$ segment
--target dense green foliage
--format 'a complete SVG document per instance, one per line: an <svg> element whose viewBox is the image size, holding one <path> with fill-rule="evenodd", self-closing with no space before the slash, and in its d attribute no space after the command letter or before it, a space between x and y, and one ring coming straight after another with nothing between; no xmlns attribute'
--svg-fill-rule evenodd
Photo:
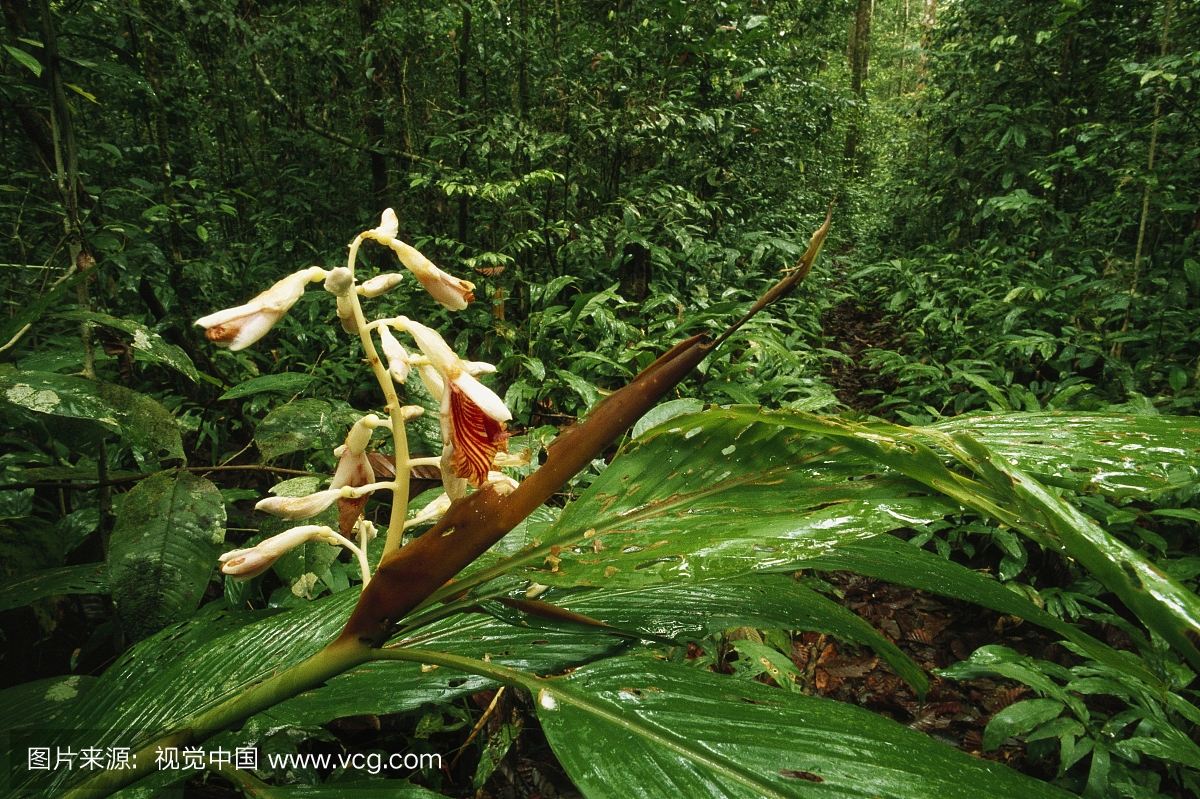
<svg viewBox="0 0 1200 799"><path fill-rule="evenodd" d="M639 0L307 3L0 0L0 264L6 302L0 324L0 626L4 634L0 732L53 730L56 746L141 746L218 714L271 675L304 666L345 623L364 579L359 563L328 543L310 540L247 583L212 572L217 556L293 526L250 510L258 496L302 497L324 488L349 425L381 405L362 348L313 289L253 348L216 350L193 323L308 265L341 266L347 241L394 207L402 238L449 272L475 281L474 304L452 315L410 278L370 307L379 316L408 314L439 330L460 355L498 365L488 378L513 413L511 450L534 456L509 475L527 478L548 441L684 337L720 331L795 262L837 195L826 254L801 288L741 329L624 438L447 588L400 623L387 654L225 727L210 744L291 753L359 746L335 719L374 717L378 749L426 753L464 746L463 764L374 785L392 796L464 795L497 787L536 720L567 777L584 795L952 796L1186 796L1200 791L1198 512L1200 320L1200 5L1194 0L877 0ZM965 756L923 736L918 717L890 719L819 696L796 654L807 630L874 653L921 702L937 681L997 681L1027 694L992 713L975 751L1021 747L1027 774ZM982 606L1061 636L1055 661L994 642L935 672L901 650L899 630L873 627L825 577L843 571ZM333 796L362 773L220 770L247 795ZM412 379L401 398L428 410L407 429L415 456L441 452L436 402ZM497 683L529 690L523 713L482 711ZM73 775L22 773L3 788L60 792ZM360 278L396 269L392 253L371 244L359 253ZM163 771L140 783L151 794L180 780ZM337 527L334 508L313 521Z"/></svg>

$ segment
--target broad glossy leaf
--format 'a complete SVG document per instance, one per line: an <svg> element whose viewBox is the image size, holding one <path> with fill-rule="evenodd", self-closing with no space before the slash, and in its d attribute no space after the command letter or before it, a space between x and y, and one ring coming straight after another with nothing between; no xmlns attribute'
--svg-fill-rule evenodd
<svg viewBox="0 0 1200 799"><path fill-rule="evenodd" d="M228 390L217 399L222 400L231 400L268 392L274 393L293 394L301 392L317 379L315 375L299 372L287 372L279 374L266 375L249 379Z"/></svg>
<svg viewBox="0 0 1200 799"><path fill-rule="evenodd" d="M899 527L932 522L958 509L916 482L877 468L818 437L808 436L746 415L732 417L719 411L678 418L646 434L615 459L535 546L515 555L506 567L524 566L524 574L542 584L625 588L666 581L715 579L782 564L822 551L843 540L874 536Z"/></svg>
<svg viewBox="0 0 1200 799"><path fill-rule="evenodd" d="M651 409L636 422L632 429L631 434L634 439L638 438L647 431L677 416L699 412L703 410L704 404L701 400L690 398L685 398L663 402Z"/></svg>
<svg viewBox="0 0 1200 799"><path fill-rule="evenodd" d="M321 724L342 716L395 713L417 709L427 703L440 703L477 692L493 684L489 679L444 668L422 670L421 664L396 661L379 661L365 664L328 681L324 686L293 698L260 715L265 726ZM628 644L624 640L597 632L591 635L514 627L484 614L465 614L443 619L402 640L405 646L481 659L541 675L554 674L567 668L610 656Z"/></svg>
<svg viewBox="0 0 1200 799"><path fill-rule="evenodd" d="M1017 617L1054 631L1081 648L1094 658L1150 684L1160 684L1160 680L1142 666L1135 656L1115 650L1060 619L1039 608L1027 599L994 580L969 569L889 536L881 536L867 541L847 542L822 555L794 564L796 568L809 568L825 571L844 570L970 602Z"/></svg>
<svg viewBox="0 0 1200 799"><path fill-rule="evenodd" d="M845 797L913 799L977 799L981 797L1011 797L1015 799L1065 799L1072 795L995 763L979 760L868 711L833 701L793 693L643 656L610 658L548 682L537 696L538 714L549 742L571 778L588 799L638 797Z"/></svg>
<svg viewBox="0 0 1200 799"><path fill-rule="evenodd" d="M1063 702L1053 699L1040 698L1018 702L1003 709L995 714L989 722L983 734L982 751L989 751L995 749L1009 737L1029 732L1038 725L1058 717L1066 706Z"/></svg>
<svg viewBox="0 0 1200 799"><path fill-rule="evenodd" d="M199 381L199 375L191 359L180 347L168 343L159 335L140 323L106 314L86 311L73 311L62 314L63 318L89 321L124 332L130 336L129 345L150 360L177 370L195 382Z"/></svg>
<svg viewBox="0 0 1200 799"><path fill-rule="evenodd" d="M316 399L302 399L282 406L270 412L259 425L255 432L255 441L264 458L268 460L289 453L308 449L319 444L327 445L331 449L342 441L348 427L359 414L344 410L335 410L329 402Z"/></svg>
<svg viewBox="0 0 1200 799"><path fill-rule="evenodd" d="M190 616L198 607L218 557L224 537L225 509L219 490L207 480L187 472L160 472L140 482L125 498L112 534L108 559L111 590L123 628L136 640Z"/></svg>
<svg viewBox="0 0 1200 799"><path fill-rule="evenodd" d="M828 599L782 575L745 575L728 581L695 583L674 583L636 588L599 590L570 596L559 602L562 606L621 628L638 630L658 637L677 638L702 635L740 626L825 632L841 640L870 646L901 676L922 694L928 689L928 681L921 669L903 652L861 618Z"/></svg>
<svg viewBox="0 0 1200 799"><path fill-rule="evenodd" d="M62 731L47 739L44 745L99 746L128 746L134 749L243 691L251 685L312 655L336 635L344 624L359 594L354 589L284 612L221 612L195 618L165 629L128 649L101 677L61 721ZM54 775L30 774L25 783L44 789ZM70 780L70 775L58 774L60 780Z"/></svg>
<svg viewBox="0 0 1200 799"><path fill-rule="evenodd" d="M23 606L45 597L72 594L109 594L109 582L106 565L97 563L44 570L0 581L0 611Z"/></svg>
<svg viewBox="0 0 1200 799"><path fill-rule="evenodd" d="M73 675L47 678L18 685L0 691L0 734L19 728L34 725L45 727L53 725L96 682L96 678L82 675Z"/></svg>
<svg viewBox="0 0 1200 799"><path fill-rule="evenodd" d="M52 416L90 420L120 434L130 442L148 451L153 458L184 458L179 427L174 417L155 400L120 386L49 372L26 371L0 375L0 397L14 404Z"/></svg>
<svg viewBox="0 0 1200 799"><path fill-rule="evenodd" d="M1200 650L1188 639L1188 633L1200 633L1200 597L1102 528L1070 504L966 434L947 434L933 428L910 429L883 423L862 424L796 412L765 412L753 407L735 407L711 413L731 420L754 419L811 434L827 435L859 453L940 492L967 507L1001 521L1041 543L1077 560L1114 593L1147 625L1173 644L1195 668L1200 668ZM925 444L930 439L976 476L968 477L950 470L938 455Z"/></svg>
<svg viewBox="0 0 1200 799"><path fill-rule="evenodd" d="M934 425L934 429L949 433L965 432L1039 481L1080 491L1092 491L1119 498L1168 489L1200 482L1200 419L1174 416L1142 416L1050 412L962 416Z"/></svg>
<svg viewBox="0 0 1200 799"><path fill-rule="evenodd" d="M90 272L80 271L70 278L44 292L39 298L26 302L19 311L0 326L0 342L9 342L23 330L37 321L48 308L59 307L62 300L79 283L88 278ZM6 352L12 353L11 349Z"/></svg>

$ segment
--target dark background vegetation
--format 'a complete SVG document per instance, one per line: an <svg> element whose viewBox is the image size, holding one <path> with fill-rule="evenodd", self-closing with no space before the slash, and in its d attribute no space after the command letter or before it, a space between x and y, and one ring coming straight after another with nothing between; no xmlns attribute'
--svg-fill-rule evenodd
<svg viewBox="0 0 1200 799"><path fill-rule="evenodd" d="M214 350L191 323L203 314L240 303L297 268L341 264L349 239L394 207L402 237L446 270L477 282L476 303L455 317L433 306L410 279L388 302L442 329L464 355L498 364L497 385L515 414L515 429L566 424L682 337L722 326L796 260L836 194L832 236L812 277L769 319L752 324L680 394L711 402L865 412L912 424L979 409L1118 409L1137 414L1194 413L1200 368L1200 8L1194 0L811 0L696 2L677 0L279 3L225 0L3 1L0 86L0 369L84 374L155 397L182 421L191 466L256 464L248 447L256 424L288 394L218 400L226 389L260 374L307 373L303 394L366 411L375 403L369 372L345 352L331 304L306 297L260 346L238 353ZM77 492L49 485L3 493L2 573L101 559L115 491ZM7 625L6 682L102 667L117 644L93 642L108 613L98 600L35 626L25 616ZM4 468L70 466L117 478L150 469L148 454L6 408ZM79 309L136 321L186 351L203 377L194 380L142 357L127 331L79 324ZM232 500L271 485L269 473L229 471L220 483ZM383 250L363 248L368 271L394 268ZM35 528L58 542L32 553L23 543ZM292 456L275 468L328 468Z"/></svg>

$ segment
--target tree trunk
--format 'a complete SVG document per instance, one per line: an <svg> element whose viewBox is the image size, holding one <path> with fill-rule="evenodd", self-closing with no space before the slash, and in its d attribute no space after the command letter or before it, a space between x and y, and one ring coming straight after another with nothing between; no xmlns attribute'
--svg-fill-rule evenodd
<svg viewBox="0 0 1200 799"><path fill-rule="evenodd" d="M920 53L918 61L916 89L920 89L924 87L927 68L927 57L926 53L932 46L933 29L936 22L937 0L926 0L925 6L922 18L922 31L920 41Z"/></svg>
<svg viewBox="0 0 1200 799"><path fill-rule="evenodd" d="M872 0L858 0L854 26L850 40L849 55L849 63L851 74L851 89L858 99L858 107L854 110L846 136L844 151L844 164L856 173L860 171L857 161L861 119L865 113L867 101L865 87L871 48L871 28Z"/></svg>
<svg viewBox="0 0 1200 799"><path fill-rule="evenodd" d="M458 97L459 131L466 132L467 125L468 76L467 72L472 16L471 7L465 2L462 7L463 17L462 32L458 42L459 52L458 77ZM459 195L457 237L459 242L465 244L467 239L469 223L469 210L468 195L464 192ZM468 162L468 148L464 145L459 157L458 164L460 170L465 170Z"/></svg>
<svg viewBox="0 0 1200 799"><path fill-rule="evenodd" d="M383 146L386 135L385 123L377 110L384 100L380 84L383 63L367 63L365 102L363 117L368 143L368 154L371 176L372 203L376 212L381 212L390 205L387 195L388 183L388 167L386 156L377 149ZM362 38L365 48L374 33L374 26L379 17L386 0L361 0L358 7Z"/></svg>

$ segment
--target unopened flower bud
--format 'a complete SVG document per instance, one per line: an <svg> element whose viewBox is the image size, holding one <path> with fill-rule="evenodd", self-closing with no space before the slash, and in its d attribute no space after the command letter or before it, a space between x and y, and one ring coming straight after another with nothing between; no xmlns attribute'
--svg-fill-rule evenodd
<svg viewBox="0 0 1200 799"><path fill-rule="evenodd" d="M357 292L361 295L370 298L378 297L399 285L403 278L403 273L396 272L377 275L361 283L357 288Z"/></svg>
<svg viewBox="0 0 1200 799"><path fill-rule="evenodd" d="M437 519L444 515L451 505L452 500L447 494L443 493L427 505L412 518L404 523L405 528L411 527Z"/></svg>
<svg viewBox="0 0 1200 799"><path fill-rule="evenodd" d="M425 412L424 406L408 405L406 406L402 406L400 410L402 421L406 423L422 416Z"/></svg>
<svg viewBox="0 0 1200 799"><path fill-rule="evenodd" d="M324 282L324 289L333 294L340 297L349 293L354 288L354 278L352 273L347 267L338 267L329 271Z"/></svg>
<svg viewBox="0 0 1200 799"><path fill-rule="evenodd" d="M492 486L497 493L502 496L506 496L516 489L519 485L516 480L498 471L490 471L487 476L486 483Z"/></svg>
<svg viewBox="0 0 1200 799"><path fill-rule="evenodd" d="M358 333L358 325L351 299L348 294L338 296L336 302L336 312L344 331L349 334L353 335Z"/></svg>
<svg viewBox="0 0 1200 799"><path fill-rule="evenodd" d="M435 300L450 310L462 310L475 299L473 292L475 284L452 276L444 272L414 248L396 239L390 245L401 261L414 275Z"/></svg>
<svg viewBox="0 0 1200 799"><path fill-rule="evenodd" d="M397 216L392 208L388 208L381 214L381 222L380 226L368 232L374 236L387 239L393 239L397 236L399 223Z"/></svg>
<svg viewBox="0 0 1200 799"><path fill-rule="evenodd" d="M518 453L510 453L506 451L498 451L493 460L493 465L498 468L508 467L512 468L526 466L531 462L532 456L531 450L527 448Z"/></svg>
<svg viewBox="0 0 1200 799"><path fill-rule="evenodd" d="M196 324L206 329L206 337L219 346L227 346L232 351L241 350L263 337L303 294L307 283L322 279L327 274L324 269L314 266L291 275L279 281L244 305L210 314L197 320Z"/></svg>
<svg viewBox="0 0 1200 799"><path fill-rule="evenodd" d="M340 491L335 488L319 492L303 497L270 497L259 501L256 505L256 509L279 517L291 520L297 520L309 518L321 512L334 503L340 497Z"/></svg>
<svg viewBox="0 0 1200 799"><path fill-rule="evenodd" d="M285 553L309 541L324 541L328 543L336 543L331 529L327 526L307 525L291 529L263 541L251 548L229 551L220 556L221 571L240 582L248 580L263 573L272 566L275 561Z"/></svg>

